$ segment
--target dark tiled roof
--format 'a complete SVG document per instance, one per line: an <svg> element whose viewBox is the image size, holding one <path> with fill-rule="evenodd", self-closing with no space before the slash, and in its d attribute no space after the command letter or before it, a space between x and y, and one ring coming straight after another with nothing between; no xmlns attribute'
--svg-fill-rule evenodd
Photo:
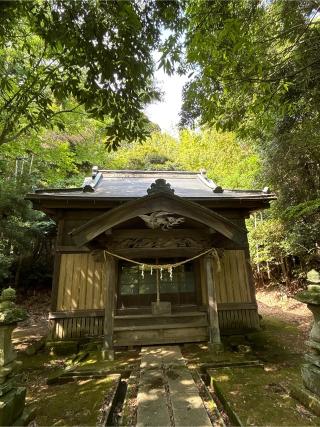
<svg viewBox="0 0 320 427"><path fill-rule="evenodd" d="M129 199L147 196L147 190L156 179L161 178L166 180L174 190L174 194L183 198L198 199L258 199L271 200L275 198L274 194L263 191L245 190L232 190L222 189L204 175L196 173L183 171L142 171L122 170L118 171L112 170L100 170L94 172L96 176L85 178L82 188L66 189L50 189L36 190L35 194L29 194L28 198L33 199L37 196L51 198L69 198L94 199L98 198L115 199Z"/></svg>

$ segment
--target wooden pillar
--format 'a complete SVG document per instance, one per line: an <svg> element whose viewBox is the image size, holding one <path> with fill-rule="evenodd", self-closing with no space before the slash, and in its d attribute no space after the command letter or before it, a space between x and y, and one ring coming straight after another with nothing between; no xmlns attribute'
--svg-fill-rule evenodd
<svg viewBox="0 0 320 427"><path fill-rule="evenodd" d="M213 272L213 260L212 256L208 255L204 257L204 261L205 271L207 286L208 304L209 326L209 346L214 350L219 350L221 347L221 343L219 323L218 316L217 304L215 288Z"/></svg>
<svg viewBox="0 0 320 427"><path fill-rule="evenodd" d="M104 330L103 355L103 359L108 359L113 360L114 356L113 343L114 311L115 301L115 293L116 271L116 264L114 259L111 255L106 257L105 274L105 307Z"/></svg>
<svg viewBox="0 0 320 427"><path fill-rule="evenodd" d="M60 276L61 257L61 253L57 252L57 247L62 244L63 240L64 219L60 217L62 215L59 214L58 228L56 241L55 244L55 251L54 266L52 282L52 286L51 307L51 311L57 311L58 307L59 280ZM52 323L55 324L55 321ZM58 308L61 309L61 307Z"/></svg>

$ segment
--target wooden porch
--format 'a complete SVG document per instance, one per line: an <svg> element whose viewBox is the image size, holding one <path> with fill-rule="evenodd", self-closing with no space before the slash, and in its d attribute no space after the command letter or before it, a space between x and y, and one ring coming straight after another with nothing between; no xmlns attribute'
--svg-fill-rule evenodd
<svg viewBox="0 0 320 427"><path fill-rule="evenodd" d="M142 345L148 345L170 343L193 342L208 341L208 321L206 311L185 311L183 312L178 312L165 315L143 314L134 314L116 315L114 320L113 343L114 346Z"/></svg>
<svg viewBox="0 0 320 427"><path fill-rule="evenodd" d="M178 332L179 328L188 330L193 328L201 328L201 333L195 337L195 342L204 341L208 341L208 320L207 307L203 306L194 307L174 307L171 316L156 316L151 314L151 310L142 312L139 310L116 310L114 318L114 338L120 337L126 331L130 331L131 335L135 329L141 333L145 324L151 331L155 330L160 331L166 329L167 325L174 324L174 326L168 329ZM52 312L49 316L51 327L51 338L55 340L67 339L68 340L79 340L94 337L103 337L104 333L104 310L85 310ZM227 304L218 304L218 313L219 323L222 335L238 334L259 328L259 321L256 304L252 303L231 303ZM202 322L207 321L206 325L199 325L200 318ZM203 333L205 331L205 338L201 339ZM189 339L195 336L190 334ZM123 344L126 345L135 345L133 344ZM182 337L182 333L178 338Z"/></svg>

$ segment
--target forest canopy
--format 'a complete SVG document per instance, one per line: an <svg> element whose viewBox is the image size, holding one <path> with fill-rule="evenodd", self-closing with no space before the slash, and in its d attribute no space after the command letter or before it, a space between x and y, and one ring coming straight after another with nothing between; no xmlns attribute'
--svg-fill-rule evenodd
<svg viewBox="0 0 320 427"><path fill-rule="evenodd" d="M98 120L104 121L109 145L114 148L126 140L143 139L146 135L147 120L142 111L146 104L159 98L159 92L153 82L154 66L152 52L166 45L168 39L160 37L164 30L179 29L181 10L179 2L100 1L86 0L22 1L5 1L0 3L0 39L2 48L0 53L1 87L0 107L2 111L0 125L0 145L5 144L38 129L42 126L55 126L63 128L64 122L60 116L65 112L80 112L79 107L84 107L88 115ZM75 104L70 107L67 101L71 96Z"/></svg>

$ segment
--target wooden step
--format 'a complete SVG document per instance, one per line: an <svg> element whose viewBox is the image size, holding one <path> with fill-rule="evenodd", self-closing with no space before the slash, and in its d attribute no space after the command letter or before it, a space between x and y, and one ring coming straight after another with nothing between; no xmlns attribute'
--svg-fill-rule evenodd
<svg viewBox="0 0 320 427"><path fill-rule="evenodd" d="M114 326L114 331L128 331L149 330L170 329L188 328L204 326L204 327L208 326L208 323L206 319L200 319L202 320L196 322L190 323L178 323L164 324L142 325L119 326Z"/></svg>
<svg viewBox="0 0 320 427"><path fill-rule="evenodd" d="M142 314L134 315L136 314L124 315L117 315L113 318L118 319L131 319L146 318L150 318L154 319L160 317L160 318L169 317L196 317L200 317L206 315L206 313L204 312L197 311L195 312L174 313L161 315L146 314Z"/></svg>
<svg viewBox="0 0 320 427"><path fill-rule="evenodd" d="M181 324L199 325L203 325L207 324L207 313L181 313L183 314L165 315L155 315L123 316L116 316L114 320L114 326L117 327L134 327L132 326L141 327L153 326L158 327L166 327L166 325Z"/></svg>
<svg viewBox="0 0 320 427"><path fill-rule="evenodd" d="M116 308L116 315L119 316L134 315L132 316L139 315L148 315L152 316L151 310L151 306L147 306L143 307L120 308ZM207 307L202 305L200 306L192 304L188 304L186 305L173 305L172 308L172 314L192 313L201 312L207 312Z"/></svg>
<svg viewBox="0 0 320 427"><path fill-rule="evenodd" d="M140 345L167 344L171 343L194 342L208 341L208 326L193 326L189 325L185 328L181 323L177 328L176 324L174 328L165 328L155 329L154 327L150 328L143 328L128 330L129 329L121 330L114 330L114 345L117 346Z"/></svg>

